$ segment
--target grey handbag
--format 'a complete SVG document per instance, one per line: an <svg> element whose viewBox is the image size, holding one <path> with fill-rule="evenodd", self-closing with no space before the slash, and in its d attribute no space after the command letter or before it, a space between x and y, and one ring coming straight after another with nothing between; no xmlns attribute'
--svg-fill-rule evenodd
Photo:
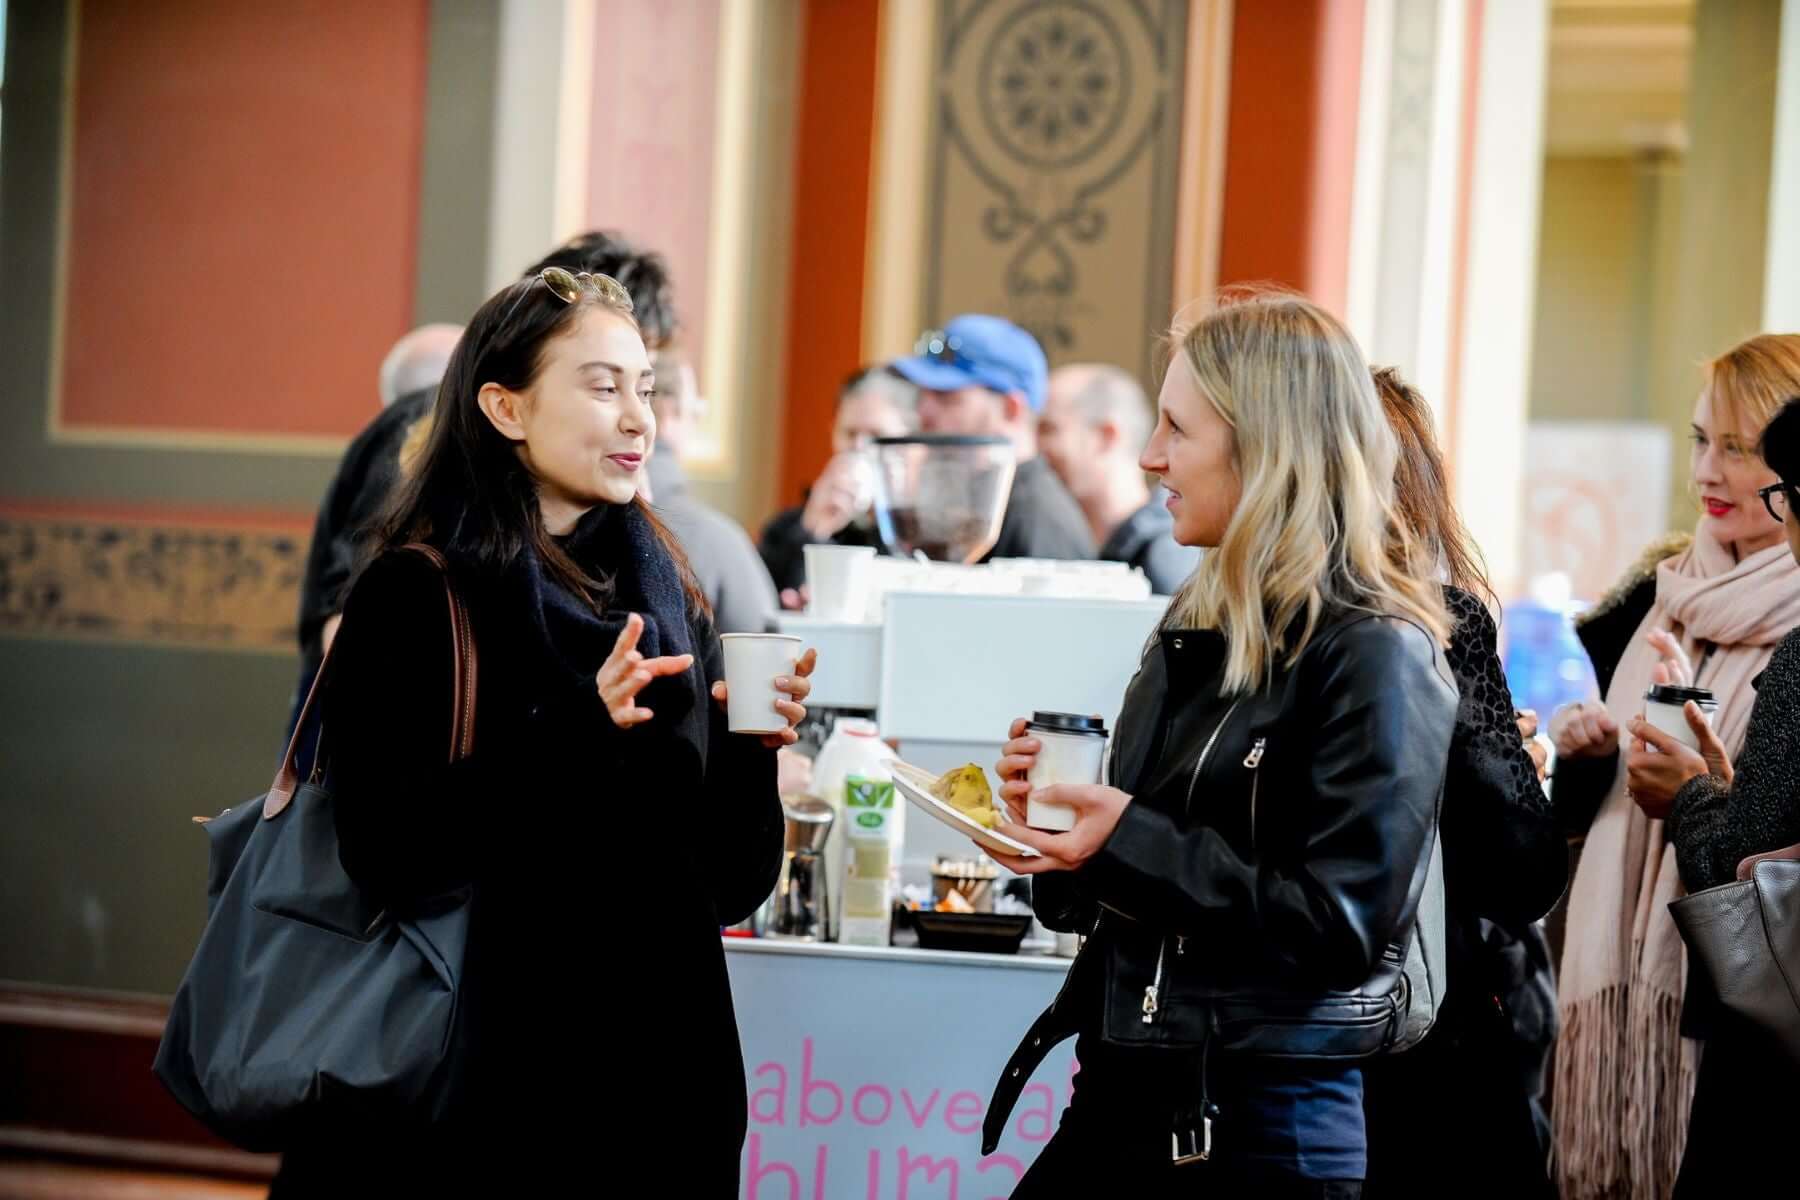
<svg viewBox="0 0 1800 1200"><path fill-rule="evenodd" d="M272 786L267 795L202 821L209 840L208 921L173 1003L154 1065L155 1073L184 1106L218 1135L251 1150L283 1150L302 1132L365 1118L426 1124L442 1116L452 1090L449 1079L467 933L469 896L466 889L401 915L382 911L352 882L340 865L331 796L317 776L296 789L295 753L331 665L326 656ZM473 751L476 656L470 623L437 550L412 544L443 572L451 620L455 678L449 761L465 758Z"/></svg>
<svg viewBox="0 0 1800 1200"><path fill-rule="evenodd" d="M1426 883L1421 895L1413 928L1407 942L1403 965L1403 978L1405 982L1405 1011L1398 1034L1386 1053L1402 1053L1420 1044L1433 1027L1444 1001L1447 984L1446 916L1442 864L1441 834L1435 832L1429 845Z"/></svg>
<svg viewBox="0 0 1800 1200"><path fill-rule="evenodd" d="M1800 845L1745 859L1738 867L1738 879L1670 902L1669 909L1699 973L1711 987L1723 1007L1754 1026L1783 1047L1791 1060L1800 1064Z"/></svg>

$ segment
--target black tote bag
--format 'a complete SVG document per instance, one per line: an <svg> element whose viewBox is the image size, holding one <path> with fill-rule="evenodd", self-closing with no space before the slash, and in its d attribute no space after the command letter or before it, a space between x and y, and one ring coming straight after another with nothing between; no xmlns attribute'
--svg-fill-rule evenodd
<svg viewBox="0 0 1800 1200"><path fill-rule="evenodd" d="M1738 879L1670 902L1669 908L1697 970L1723 1006L1780 1044L1792 1062L1800 1065L1800 860L1800 846L1748 858L1738 867Z"/></svg>
<svg viewBox="0 0 1800 1200"><path fill-rule="evenodd" d="M331 664L326 656L272 787L265 795L202 822L209 839L208 921L175 996L153 1071L184 1106L218 1135L249 1150L284 1150L302 1131L363 1120L425 1125L442 1116L448 1101L452 1038L457 1024L470 901L466 889L400 915L382 911L348 878L339 861L331 794L317 777L296 789L295 752ZM443 557L431 547L411 545L444 572L456 672L448 757L455 762L473 750L476 653L467 614L451 584Z"/></svg>

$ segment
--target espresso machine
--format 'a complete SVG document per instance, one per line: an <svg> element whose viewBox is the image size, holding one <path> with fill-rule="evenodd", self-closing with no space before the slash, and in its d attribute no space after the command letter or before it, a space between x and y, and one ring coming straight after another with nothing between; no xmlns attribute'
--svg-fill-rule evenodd
<svg viewBox="0 0 1800 1200"><path fill-rule="evenodd" d="M786 829L784 858L776 888L764 906L759 923L762 936L801 941L826 941L829 924L828 867L825 848L835 814L829 804L812 796L796 795L782 798Z"/></svg>

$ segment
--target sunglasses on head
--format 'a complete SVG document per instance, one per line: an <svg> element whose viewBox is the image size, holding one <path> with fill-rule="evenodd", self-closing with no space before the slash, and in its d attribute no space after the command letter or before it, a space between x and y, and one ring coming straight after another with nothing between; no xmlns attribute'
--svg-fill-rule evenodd
<svg viewBox="0 0 1800 1200"><path fill-rule="evenodd" d="M619 281L606 274L583 272L570 272L562 267L546 267L530 280L509 309L501 324L506 324L538 282L542 282L553 295L567 304L578 303L585 295L597 299L609 306L629 314L635 310L629 293Z"/></svg>

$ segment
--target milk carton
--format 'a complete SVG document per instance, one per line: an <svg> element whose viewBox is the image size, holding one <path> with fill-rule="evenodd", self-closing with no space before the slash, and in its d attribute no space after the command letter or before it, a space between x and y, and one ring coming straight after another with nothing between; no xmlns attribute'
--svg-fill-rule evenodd
<svg viewBox="0 0 1800 1200"><path fill-rule="evenodd" d="M892 908L897 889L903 820L891 780L851 775L845 781L845 835L846 855L840 940L844 944L883 946L890 944Z"/></svg>

